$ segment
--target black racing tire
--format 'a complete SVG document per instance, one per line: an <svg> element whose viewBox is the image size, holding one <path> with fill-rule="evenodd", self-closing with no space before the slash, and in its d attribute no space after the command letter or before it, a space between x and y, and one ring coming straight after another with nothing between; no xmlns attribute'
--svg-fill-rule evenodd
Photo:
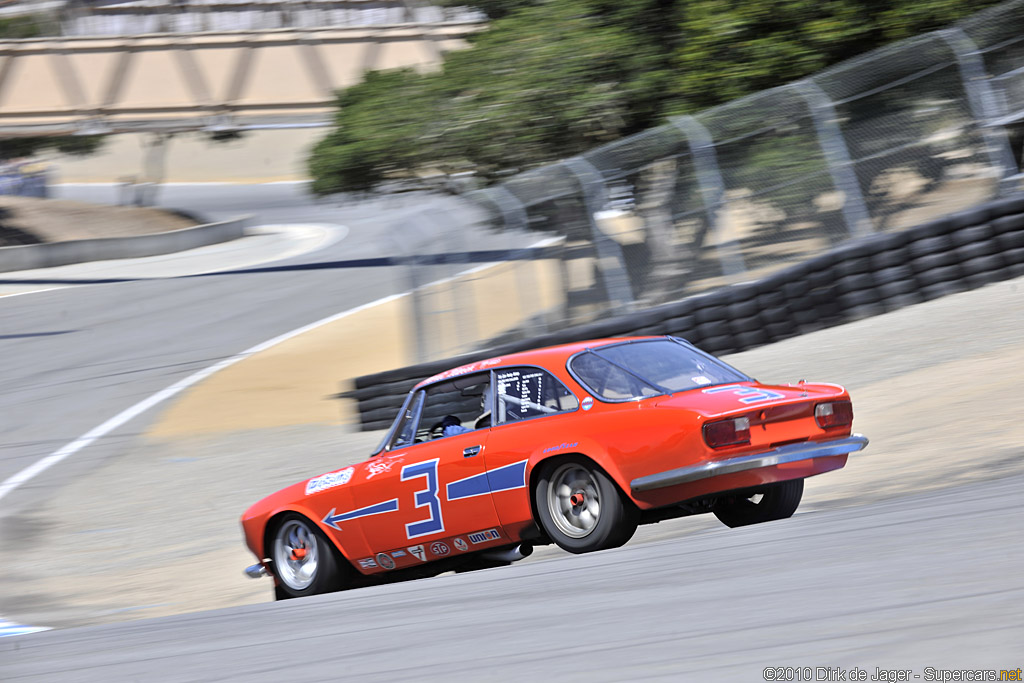
<svg viewBox="0 0 1024 683"><path fill-rule="evenodd" d="M754 332L761 329L763 324L756 315L744 318L738 318L730 322L730 331L735 335L746 333Z"/></svg>
<svg viewBox="0 0 1024 683"><path fill-rule="evenodd" d="M999 253L1001 250L999 244L994 240L982 242L976 242L968 244L958 248L956 252L959 261L962 262L977 258Z"/></svg>
<svg viewBox="0 0 1024 683"><path fill-rule="evenodd" d="M735 337L736 344L742 350L753 348L763 345L769 342L769 336L763 328L759 328L755 330L740 332Z"/></svg>
<svg viewBox="0 0 1024 683"><path fill-rule="evenodd" d="M876 302L853 306L845 311L845 320L850 321L856 321L884 314L886 310L884 306Z"/></svg>
<svg viewBox="0 0 1024 683"><path fill-rule="evenodd" d="M993 227L995 234L1001 234L1021 230L1024 226L1024 215L1020 214L1002 216L992 222Z"/></svg>
<svg viewBox="0 0 1024 683"><path fill-rule="evenodd" d="M924 300L920 293L915 291L904 294L889 296L883 300L883 306L887 312L895 310L920 303Z"/></svg>
<svg viewBox="0 0 1024 683"><path fill-rule="evenodd" d="M803 478L766 485L756 489L750 489L720 498L716 503L713 509L715 516L726 525L732 528L782 519L791 517L801 502L804 485Z"/></svg>
<svg viewBox="0 0 1024 683"><path fill-rule="evenodd" d="M297 513L287 513L278 519L275 527L269 538L268 549L277 583L275 594L278 599L288 599L336 591L342 587L342 569L334 547L315 523ZM303 550L302 557L296 557L294 550Z"/></svg>
<svg viewBox="0 0 1024 683"><path fill-rule="evenodd" d="M781 291L777 290L773 290L760 295L757 299L758 307L761 312L767 310L786 306L788 300L785 294Z"/></svg>
<svg viewBox="0 0 1024 683"><path fill-rule="evenodd" d="M977 257L967 260L960 264L963 272L965 276L969 276L999 271L1007 265L1001 254L992 254Z"/></svg>
<svg viewBox="0 0 1024 683"><path fill-rule="evenodd" d="M794 323L790 322L769 323L765 327L766 334L770 342L780 341L797 335L799 331Z"/></svg>
<svg viewBox="0 0 1024 683"><path fill-rule="evenodd" d="M755 317L760 309L760 307L756 299L732 303L728 308L729 314L729 320L733 320L752 317Z"/></svg>
<svg viewBox="0 0 1024 683"><path fill-rule="evenodd" d="M1024 248L1024 230L1019 230L1003 233L997 236L997 241L1002 251Z"/></svg>
<svg viewBox="0 0 1024 683"><path fill-rule="evenodd" d="M732 334L726 334L717 336L711 336L704 338L699 346L701 350L714 355L722 355L739 351Z"/></svg>
<svg viewBox="0 0 1024 683"><path fill-rule="evenodd" d="M969 275L964 279L970 289L976 289L1001 280L1001 270L997 271L986 271L975 274Z"/></svg>
<svg viewBox="0 0 1024 683"><path fill-rule="evenodd" d="M970 244L977 244L991 242L995 232L991 224L986 223L976 225L968 226L951 233L951 239L954 246L958 249Z"/></svg>
<svg viewBox="0 0 1024 683"><path fill-rule="evenodd" d="M791 310L785 305L769 308L762 310L760 317L764 320L766 324L777 323L784 323L789 321L792 316Z"/></svg>
<svg viewBox="0 0 1024 683"><path fill-rule="evenodd" d="M966 284L959 281L954 282L940 282L923 286L919 291L925 301L936 299L949 295L966 291Z"/></svg>
<svg viewBox="0 0 1024 683"><path fill-rule="evenodd" d="M722 320L720 321L712 321L698 324L696 328L702 337L706 338L730 334L730 329L728 321Z"/></svg>
<svg viewBox="0 0 1024 683"><path fill-rule="evenodd" d="M947 235L943 234L937 236L927 237L910 242L908 246L908 251L911 259L916 259L928 255L945 253L953 247L952 241Z"/></svg>
<svg viewBox="0 0 1024 683"><path fill-rule="evenodd" d="M1024 245L1021 248L1009 249L1003 252L1003 256L1008 266L1012 266L1024 263Z"/></svg>
<svg viewBox="0 0 1024 683"><path fill-rule="evenodd" d="M578 554L622 546L634 535L639 522L639 511L633 503L624 496L611 478L591 461L580 456L568 456L545 461L542 465L533 490L539 525L553 542L568 552ZM572 496L581 496L581 502L575 503Z"/></svg>
<svg viewBox="0 0 1024 683"><path fill-rule="evenodd" d="M723 321L727 320L729 316L728 307L725 305L711 305L696 309L694 313L694 318L698 324L702 324L719 321Z"/></svg>
<svg viewBox="0 0 1024 683"><path fill-rule="evenodd" d="M875 273L873 278L876 285L880 287L888 284L900 282L913 282L914 278L913 271L909 266L893 266L888 268L882 269Z"/></svg>
<svg viewBox="0 0 1024 683"><path fill-rule="evenodd" d="M917 281L924 287L942 283L948 283L958 281L964 276L959 264L937 267L917 274Z"/></svg>
<svg viewBox="0 0 1024 683"><path fill-rule="evenodd" d="M960 261L955 251L950 250L944 252L924 255L915 259L910 262L913 271L917 273L921 273L942 267L947 267L955 265Z"/></svg>
<svg viewBox="0 0 1024 683"><path fill-rule="evenodd" d="M878 302L880 298L879 293L874 290L860 290L842 294L837 299L844 311L857 306L874 304Z"/></svg>
<svg viewBox="0 0 1024 683"><path fill-rule="evenodd" d="M839 295L868 290L875 288L875 281L872 275L861 273L862 274L850 275L836 280L836 290Z"/></svg>
<svg viewBox="0 0 1024 683"><path fill-rule="evenodd" d="M879 298L884 301L892 297L912 293L916 291L916 285L913 281L903 280L898 281L894 281L883 284L878 287Z"/></svg>
<svg viewBox="0 0 1024 683"><path fill-rule="evenodd" d="M838 279L849 277L855 275L869 273L875 269L872 260L869 256L862 256L843 260L836 264L834 269Z"/></svg>
<svg viewBox="0 0 1024 683"><path fill-rule="evenodd" d="M905 246L891 251L884 251L872 257L872 263L876 271L882 269L905 265L909 259L908 252Z"/></svg>

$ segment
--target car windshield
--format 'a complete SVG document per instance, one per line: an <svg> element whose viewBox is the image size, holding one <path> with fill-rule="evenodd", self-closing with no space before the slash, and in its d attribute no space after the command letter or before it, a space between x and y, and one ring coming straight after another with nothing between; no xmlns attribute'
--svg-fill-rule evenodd
<svg viewBox="0 0 1024 683"><path fill-rule="evenodd" d="M685 343L669 339L622 343L589 349L574 356L570 362L570 369L577 378L594 395L610 401L632 400L667 393L672 393L700 387L749 380L744 374Z"/></svg>

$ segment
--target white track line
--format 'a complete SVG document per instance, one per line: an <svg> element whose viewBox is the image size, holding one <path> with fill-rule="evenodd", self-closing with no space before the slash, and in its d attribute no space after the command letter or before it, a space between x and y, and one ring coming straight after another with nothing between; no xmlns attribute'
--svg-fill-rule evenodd
<svg viewBox="0 0 1024 683"><path fill-rule="evenodd" d="M52 287L44 289L15 292L7 294L0 294L0 299L5 299L30 294L34 294L57 290L71 287L73 285L61 285L63 286Z"/></svg>
<svg viewBox="0 0 1024 683"><path fill-rule="evenodd" d="M242 360L319 327L370 308L393 301L407 295L403 293L389 296L325 318L298 328L264 342L197 372L177 382L121 412L58 450L16 473L0 484L0 500L28 481L151 408L170 399L189 387Z"/></svg>

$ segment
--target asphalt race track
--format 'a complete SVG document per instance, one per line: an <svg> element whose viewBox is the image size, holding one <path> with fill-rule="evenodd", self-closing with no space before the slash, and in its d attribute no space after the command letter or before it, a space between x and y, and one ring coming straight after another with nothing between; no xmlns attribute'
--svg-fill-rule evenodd
<svg viewBox="0 0 1024 683"><path fill-rule="evenodd" d="M283 432L272 445L280 460L246 460L249 443L232 450L213 440L202 453L191 440L164 454L142 438L157 409L128 421L0 499L0 541L19 556L17 571L49 576L49 586L80 584L75 612L64 621L24 616L21 622L43 626L93 625L0 638L0 681L447 680L682 681L849 680L854 666L866 672L866 680L929 679L925 668L1015 670L1024 664L1024 501L1024 451L1016 388L1024 377L1022 278L744 353L733 362L767 380L823 379L847 384L859 409L856 427L873 441L843 472L811 480L805 504L791 520L731 530L706 517L647 526L624 548L578 557L547 548L515 566L279 603L267 602L146 619L145 610L103 615L86 598L107 575L76 576L78 556L56 553L45 543L39 519L90 516L69 504L99 476L141 501L133 518L113 507L114 522L84 522L80 544L112 528L152 525L111 536L116 551L104 563L147 552L180 582L163 592L171 610L195 609L170 594L202 587L203 575L177 569L197 543L221 563L240 554L236 517L247 503L232 501L223 517L229 532L184 540L204 509L201 497L177 508L167 474L205 466L238 477L242 500L255 500L246 486L269 492L270 469L314 467L316 444ZM405 290L400 269L368 263L391 254L396 236L381 232L381 218L415 210L419 198L338 207L308 204L291 185L275 189L175 188L174 204L218 218L255 211L258 222L345 225L345 237L317 252L233 272L111 282L40 282L65 288L0 299L0 481L180 379L258 343L329 315ZM5 566L6 585L0 588L0 619L46 613L46 595L19 596L15 570ZM144 575L129 565L110 593L139 591ZM473 231L465 235L467 249L492 249L497 238ZM271 442L271 431L223 437ZM232 581L247 582L231 560ZM338 432L311 432L333 443ZM45 528L51 538L70 526ZM23 559L38 552L38 569Z"/></svg>
<svg viewBox="0 0 1024 683"><path fill-rule="evenodd" d="M732 530L717 528L684 539L630 546L612 551L297 600L121 624L49 632L0 640L0 681L144 681L509 680L608 681L647 680L759 681L768 667L859 667L875 677L877 670L910 670L924 679L925 669L1016 669L1021 663L1024 544L1020 543L1024 504L1019 495L1023 476L856 508L800 515L786 521Z"/></svg>

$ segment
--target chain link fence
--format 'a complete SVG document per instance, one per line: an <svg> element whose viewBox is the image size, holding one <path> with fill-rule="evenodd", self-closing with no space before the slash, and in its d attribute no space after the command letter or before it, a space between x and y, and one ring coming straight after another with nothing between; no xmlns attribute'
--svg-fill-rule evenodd
<svg viewBox="0 0 1024 683"><path fill-rule="evenodd" d="M395 217L381 234L389 236L391 243L386 265L401 266L393 270L401 279L395 288L407 292L400 328L407 343L402 355L410 362L419 363L470 351L483 340L500 336L513 326L519 333L540 334L549 331L567 316L563 297L566 275L563 271L565 238L509 227L499 231L488 230L489 216L478 207L453 198L424 195L424 204L409 212Z"/></svg>
<svg viewBox="0 0 1024 683"><path fill-rule="evenodd" d="M650 306L726 285L760 278L854 238L872 233L894 232L1022 189L1020 167L1021 123L1024 119L1024 0L1011 0L944 30L913 38L840 64L804 80L737 100L613 143L568 160L519 174L497 185L464 195L488 210L495 225L511 231L538 231L560 236L561 301L547 310L547 325L578 323ZM478 341L494 340L477 332Z"/></svg>

